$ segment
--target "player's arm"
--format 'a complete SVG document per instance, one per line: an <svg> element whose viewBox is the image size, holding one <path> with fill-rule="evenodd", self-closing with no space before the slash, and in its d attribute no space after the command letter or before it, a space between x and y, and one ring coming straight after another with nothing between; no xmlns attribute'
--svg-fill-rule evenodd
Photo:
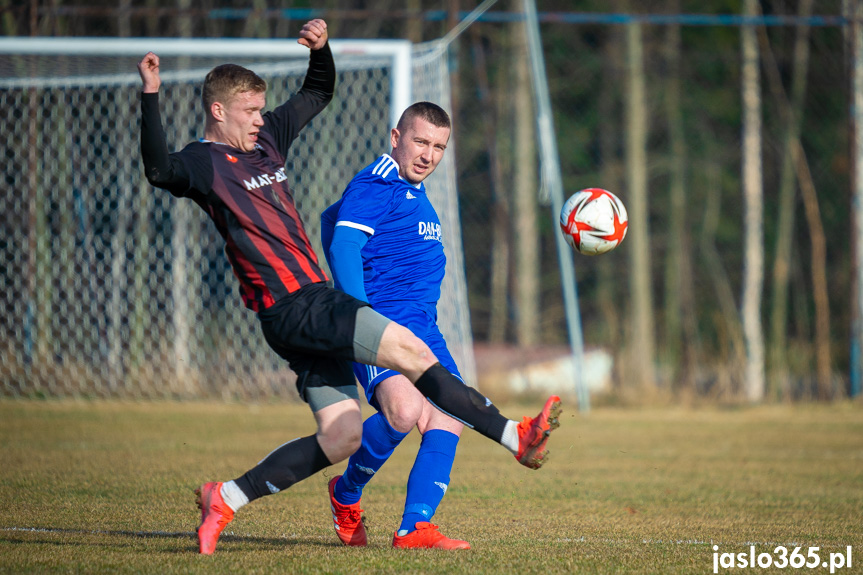
<svg viewBox="0 0 863 575"><path fill-rule="evenodd" d="M324 109L334 96L335 80L336 75L333 57L328 41L327 23L321 19L315 19L306 23L301 30L298 42L310 48L310 60L305 79L301 88L289 101L296 110L298 119L303 126L317 114Z"/></svg>
<svg viewBox="0 0 863 575"><path fill-rule="evenodd" d="M318 19L305 23L297 42L310 48L309 66L302 87L285 103L264 115L266 123L264 129L270 132L276 138L279 149L284 153L299 133L317 114L321 112L332 99L334 94L336 73L332 53L329 45L326 24L323 20Z"/></svg>
<svg viewBox="0 0 863 575"><path fill-rule="evenodd" d="M190 186L190 177L184 163L176 156L169 154L166 140L162 127L159 105L159 89L161 83L159 73L159 58L150 51L137 66L142 79L141 120L141 153L147 180L154 186L166 189L177 195L182 195Z"/></svg>
<svg viewBox="0 0 863 575"><path fill-rule="evenodd" d="M361 252L368 240L368 235L363 231L356 228L344 225L336 225L329 247L324 251L337 288L360 300L368 302L368 298L364 286L363 264Z"/></svg>

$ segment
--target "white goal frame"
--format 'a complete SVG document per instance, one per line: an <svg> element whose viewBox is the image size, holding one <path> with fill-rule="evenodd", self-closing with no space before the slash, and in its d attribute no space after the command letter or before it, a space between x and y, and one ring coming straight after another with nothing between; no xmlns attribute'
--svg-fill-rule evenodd
<svg viewBox="0 0 863 575"><path fill-rule="evenodd" d="M257 57L274 58L278 57L297 58L307 55L309 50L292 39L133 38L69 37L1 37L0 42L0 54L59 56L109 55L114 56L142 56L149 51L157 51L160 56L228 56L252 58ZM405 40L329 40L330 46L337 64L341 56L377 56L391 59L393 71L390 96L392 104L391 111L391 125L395 126L401 113L411 104L411 80L412 42ZM26 80L26 86L43 87L62 84L63 80L54 78L31 78ZM0 86L8 87L25 85L23 80L0 79Z"/></svg>
<svg viewBox="0 0 863 575"><path fill-rule="evenodd" d="M204 216L182 202L170 210L170 230L160 232L158 251L172 254L155 293L141 309L147 314L155 304L170 307L174 312L146 324L129 344L131 319L127 325L123 314L131 303L124 290L153 290L153 286L129 275L131 267L154 262L138 258L134 234L148 225L137 218L138 201L156 202L135 191L147 189L134 159L123 158L122 189L115 183L98 182L96 193L112 194L93 200L93 188L85 189L89 201L102 202L97 215L102 228L120 229L122 234L106 240L100 236L103 252L83 264L61 250L75 249L92 227L74 228L74 238L68 233L71 223L57 220L57 205L67 205L82 176L63 161L47 170L39 168L54 157L65 158L70 149L72 119L88 114L77 98L66 102L59 95L70 89L103 93L97 113L104 114L105 106L122 106L126 118L135 103L129 92L141 83L132 63L149 51L179 60L179 66L169 65L160 75L171 91L200 82L203 71L231 58L269 77L301 78L307 67L309 50L292 39L268 39L45 37L0 37L0 98L15 96L23 114L54 114L56 96L65 121L14 122L9 128L19 135L6 143L16 151L7 166L20 192L0 196L0 205L12 223L8 245L40 245L33 257L0 245L0 267L12 261L12 271L0 277L0 290L9 294L24 293L24 310L15 316L13 335L0 350L0 395L182 397L221 396L227 398L285 397L281 364L245 320L231 324L230 335L239 343L217 359L232 362L235 353L251 353L240 374L222 371L215 375L231 379L206 379L216 366L199 362L206 343L201 338L200 305L190 300L200 280L190 274L202 254L199 248L185 244ZM391 128L414 99L436 101L446 109L451 107L446 45L439 41L415 45L406 40L330 40L337 71L353 78L367 68L387 70L376 89L386 98L386 108L379 99L374 122L388 122ZM437 321L466 383L476 386L476 367L473 353L456 182L455 145L451 142L450 151L429 181L429 193L444 224L444 242L448 260ZM381 124L368 124L348 113L335 125L337 111L315 119L330 126L326 132L305 132L300 137L323 152L313 167L304 165L306 193L297 204L313 197L317 214L320 200L333 201L368 154L386 152L389 138ZM66 302L62 284L50 294L52 311L73 304L77 315L67 319L42 307L35 313L34 289L71 280L82 293L91 294L97 285L106 287L98 301ZM194 122L188 93L174 112L169 131L169 148L188 142L170 137ZM119 131L108 126L88 133L90 137L122 133L121 150L135 147L134 131ZM157 328L168 334L156 348L139 346L142 337L152 337ZM341 132L350 161L338 155L326 156ZM360 154L351 145L356 134L377 143ZM245 313L239 304L218 310L231 321ZM101 275L68 276L92 265L97 256ZM40 139L36 145L21 148L22 135ZM306 221L312 243L316 246L315 221ZM368 99L363 93L349 91L343 100ZM44 262L59 255L64 262L55 268ZM81 316L88 322L98 314L98 324L74 323ZM216 63L182 65L183 59ZM133 344L139 355L129 358L126 353ZM104 306L104 315L93 313L93 305ZM52 229L42 224L54 217ZM65 236L53 235L60 225ZM72 321L72 331L62 327Z"/></svg>

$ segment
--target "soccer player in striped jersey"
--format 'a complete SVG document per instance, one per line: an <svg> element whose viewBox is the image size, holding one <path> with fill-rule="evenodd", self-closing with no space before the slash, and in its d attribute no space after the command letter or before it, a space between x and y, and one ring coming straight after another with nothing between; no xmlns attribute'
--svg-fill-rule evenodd
<svg viewBox="0 0 863 575"><path fill-rule="evenodd" d="M443 366L457 378L462 379L437 324L437 308L446 262L440 220L426 193L424 180L433 173L444 155L451 132L451 119L441 107L429 102L418 102L406 109L390 135L392 151L379 157L354 177L339 200L324 211L321 217L322 244L337 288L371 304L374 310L411 330L427 344ZM410 474L402 520L392 539L393 547L416 548L470 549L469 542L445 537L431 521L448 487L462 423L436 408L405 376L394 370L354 363L354 371L376 413L364 421L361 448L350 457L345 473L330 480L329 489L335 531L345 545L365 546L367 537L361 517L360 500L363 488L415 426L422 435L420 448Z"/></svg>
<svg viewBox="0 0 863 575"><path fill-rule="evenodd" d="M213 554L220 534L237 510L257 498L279 492L350 455L360 447L363 421L351 361L393 369L403 373L425 396L484 435L510 449L524 466L535 467L542 463L549 431L558 424L556 407L520 424L505 417L487 399L465 386L440 364L431 349L409 330L372 310L368 304L329 286L297 212L285 169L286 153L298 134L334 97L335 69L325 22L317 18L303 25L297 41L310 49L309 67L301 89L283 104L265 113L266 82L248 69L230 63L215 67L205 78L201 95L206 117L203 138L170 154L162 127L158 93L161 85L159 57L151 51L137 64L142 81L141 122L141 151L146 176L150 184L197 203L210 217L226 243L226 252L240 286L240 294L246 307L256 312L265 339L297 375L297 391L312 409L318 428L315 434L282 444L240 477L226 482L207 482L196 490L202 520L197 532L201 554Z"/></svg>

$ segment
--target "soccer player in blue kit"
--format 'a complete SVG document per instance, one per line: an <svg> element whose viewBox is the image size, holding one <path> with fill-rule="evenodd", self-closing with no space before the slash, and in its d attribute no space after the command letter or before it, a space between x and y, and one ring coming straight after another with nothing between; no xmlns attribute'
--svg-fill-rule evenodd
<svg viewBox="0 0 863 575"><path fill-rule="evenodd" d="M225 242L225 251L237 279L243 304L257 315L265 340L297 375L296 386L301 398L308 403L318 426L316 433L279 445L253 467L233 480L205 482L196 491L202 519L197 531L200 554L214 553L220 534L238 510L254 500L280 492L353 454L360 446L363 424L357 387L351 365L355 361L403 372L423 395L472 426L478 432L516 453L520 463L530 468L542 463L549 432L557 426L557 410L545 410L526 427L503 416L490 401L455 378L438 360L426 344L407 329L371 309L367 303L329 286L306 234L285 169L286 154L300 132L334 98L336 74L325 21L316 18L303 25L297 41L310 49L309 67L301 88L282 104L265 113L267 83L251 70L230 63L214 67L204 79L201 95L205 116L204 137L171 154L162 127L159 94L161 83L159 57L150 51L137 65L142 82L141 109L141 153L147 181L177 197L194 201L207 213Z"/></svg>
<svg viewBox="0 0 863 575"><path fill-rule="evenodd" d="M417 102L405 110L391 136L392 153L382 155L353 178L340 199L322 213L322 244L337 287L360 300L369 302L375 311L408 328L428 345L443 366L461 381L458 369L437 326L437 307L446 261L439 218L428 198L423 182L435 169L443 157L452 130L449 115L435 103ZM354 371L370 403L378 411L364 422L361 447L350 458L345 473L330 480L329 489L335 531L343 543L354 546L366 546L367 536L361 517L360 500L363 488L414 426L422 435L421 445L409 477L402 523L392 538L394 548L470 549L469 542L447 538L430 522L448 486L455 453L463 423L437 408L403 375L394 370L354 363ZM556 409L556 395L546 403L545 410ZM544 459L538 458L531 467L539 467ZM530 426L529 417L518 426Z"/></svg>

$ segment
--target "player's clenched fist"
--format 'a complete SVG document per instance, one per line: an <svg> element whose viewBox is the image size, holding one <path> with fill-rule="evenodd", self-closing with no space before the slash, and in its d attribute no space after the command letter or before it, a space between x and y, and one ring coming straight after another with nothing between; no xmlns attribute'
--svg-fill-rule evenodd
<svg viewBox="0 0 863 575"><path fill-rule="evenodd" d="M317 50L323 47L326 43L328 38L327 29L327 25L325 21L321 19L313 19L305 24L302 28L299 35L298 43L308 47L312 50Z"/></svg>
<svg viewBox="0 0 863 575"><path fill-rule="evenodd" d="M153 93L158 92L161 82L159 74L159 57L152 52L148 52L137 66L140 75L143 83L143 93Z"/></svg>

